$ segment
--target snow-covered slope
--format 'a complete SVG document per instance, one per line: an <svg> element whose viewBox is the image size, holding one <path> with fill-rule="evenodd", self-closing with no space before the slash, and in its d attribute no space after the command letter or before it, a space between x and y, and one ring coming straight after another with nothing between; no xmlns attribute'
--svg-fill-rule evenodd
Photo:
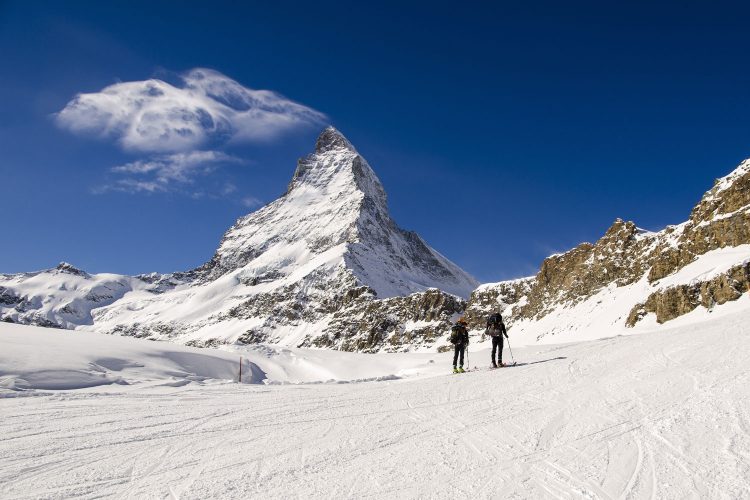
<svg viewBox="0 0 750 500"><path fill-rule="evenodd" d="M276 201L238 220L226 233L212 259L201 267L184 273L130 277L105 274L92 276L66 265L53 270L15 275L0 275L0 319L30 324L76 328L157 339L169 339L201 346L222 343L275 343L287 346L312 345L350 350L393 350L434 344L453 316L463 306L460 297L468 297L478 282L425 243L416 233L401 230L389 216L385 191L371 167L342 134L330 126L319 135L314 153L300 160L287 192ZM362 318L365 309L379 312Z"/></svg>
<svg viewBox="0 0 750 500"><path fill-rule="evenodd" d="M34 390L67 390L112 385L151 384L175 387L189 383L217 380L238 380L240 375L240 357L227 352L186 347L170 343L156 343L137 339L92 333L10 324L0 324L0 342L2 353L0 357L0 397L21 394ZM242 383L259 383L267 377L249 358L244 357Z"/></svg>
<svg viewBox="0 0 750 500"><path fill-rule="evenodd" d="M268 385L334 382L341 383L368 380L394 380L399 378L440 374L445 369L434 364L434 354L427 353L404 356L385 354L379 356L323 350L289 349L270 346L223 346L219 349L204 349L134 338L23 325L0 323L0 398L34 394L34 390L70 390L96 387L102 391L105 386L121 386L131 388L158 386L175 387L193 383L202 384L240 381L244 384L264 384ZM118 391L117 387L111 387L107 390Z"/></svg>
<svg viewBox="0 0 750 500"><path fill-rule="evenodd" d="M451 354L416 354L370 355L298 350L271 353L269 362L284 356L279 365L310 377L346 379L386 375L411 364L418 376L378 382L275 385L238 384L225 381L194 381L181 387L163 386L172 380L137 374L115 364L97 363L109 376L132 380L131 385L98 386L76 391L5 391L18 397L1 399L0 497L10 499L41 498L386 498L575 498L744 499L750 490L750 326L745 297L722 306L720 314L647 334L562 345L518 348L516 332L510 330L517 367L448 376ZM170 344L104 337L104 341L130 341L122 359L134 359L147 366L170 366L173 362ZM42 359L54 361L57 345L33 334L14 337ZM101 343L80 344L80 363L101 358ZM471 351L472 366L490 362L487 350ZM44 368L29 361L14 362L17 370L37 372ZM9 351L0 348L0 372L7 376ZM227 354L204 348L200 352L221 360ZM353 356L361 364L334 362ZM46 335L82 335L48 330ZM0 343L8 329L0 324Z"/></svg>

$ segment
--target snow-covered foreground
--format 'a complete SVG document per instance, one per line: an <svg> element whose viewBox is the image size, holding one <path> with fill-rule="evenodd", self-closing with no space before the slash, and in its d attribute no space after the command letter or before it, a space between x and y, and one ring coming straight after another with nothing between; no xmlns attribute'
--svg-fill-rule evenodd
<svg viewBox="0 0 750 500"><path fill-rule="evenodd" d="M323 378L361 363L368 376L375 376L378 360L384 360L380 375L401 373L402 379L360 383L277 385L193 382L176 388L156 382L161 377L175 377L174 372L122 372L132 385L117 384L70 391L11 391L32 397L0 398L0 498L116 497L121 498L416 498L558 497L563 498L750 498L750 328L745 311L654 333L571 344L517 348L518 367L456 375L435 375L450 368L449 354L372 356L333 363L329 353L289 351L253 358L264 372L296 368L310 379L316 366ZM0 339L0 365L6 378L10 367L8 342ZM471 352L471 365L487 364L487 351ZM220 359L236 359L236 354L204 350ZM162 344L142 342L156 349L171 351ZM79 363L94 355L80 353ZM16 370L24 363L15 355Z"/></svg>
<svg viewBox="0 0 750 500"><path fill-rule="evenodd" d="M0 398L24 396L35 390L70 390L113 385L139 389L148 386L181 386L194 382L213 384L241 381L245 384L347 383L443 374L445 369L434 364L435 354L389 354L373 355L325 350L292 349L275 346L221 346L221 350L195 348L167 342L157 342L120 336L0 323ZM107 391L123 390L118 387L107 387Z"/></svg>

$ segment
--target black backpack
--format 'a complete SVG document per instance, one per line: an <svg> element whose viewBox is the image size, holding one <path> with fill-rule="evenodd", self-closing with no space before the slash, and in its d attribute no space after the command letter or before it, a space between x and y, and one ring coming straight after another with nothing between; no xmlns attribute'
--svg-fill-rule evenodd
<svg viewBox="0 0 750 500"><path fill-rule="evenodd" d="M502 316L498 313L494 313L488 318L487 325L487 331L489 335L493 336L497 336L501 334Z"/></svg>
<svg viewBox="0 0 750 500"><path fill-rule="evenodd" d="M463 327L457 324L452 326L450 335L449 339L452 344L456 344L461 343L462 339Z"/></svg>

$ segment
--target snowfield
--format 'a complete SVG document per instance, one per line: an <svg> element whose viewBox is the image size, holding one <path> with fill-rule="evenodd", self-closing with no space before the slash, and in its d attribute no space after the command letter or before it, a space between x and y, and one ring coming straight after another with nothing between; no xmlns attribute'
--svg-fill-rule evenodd
<svg viewBox="0 0 750 500"><path fill-rule="evenodd" d="M449 376L450 354L369 355L260 347L246 352L199 349L141 340L0 324L0 361L2 437L0 444L0 498L31 498L501 498L750 498L750 296L715 310L687 316L655 332L567 344L515 347L516 367ZM470 354L471 366L486 366L490 356L480 344ZM234 375L241 354L246 360L250 383L238 384ZM76 390L52 390L55 379L64 387L83 387ZM524 344L511 329L513 346ZM107 379L107 385L92 385L94 378ZM360 383L321 383L373 379Z"/></svg>

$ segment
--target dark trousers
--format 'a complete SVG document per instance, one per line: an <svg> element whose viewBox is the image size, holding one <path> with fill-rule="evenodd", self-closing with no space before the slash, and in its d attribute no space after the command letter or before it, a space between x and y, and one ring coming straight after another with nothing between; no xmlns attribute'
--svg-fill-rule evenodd
<svg viewBox="0 0 750 500"><path fill-rule="evenodd" d="M492 336L492 348L491 357L492 363L495 363L495 358L496 360L495 354L498 350L497 361L497 365L502 364L503 339L503 335Z"/></svg>
<svg viewBox="0 0 750 500"><path fill-rule="evenodd" d="M456 344L455 346L454 344L454 349L453 366L456 367L457 365L457 360L459 360L459 355L460 357L460 366L463 367L464 361L464 356L465 346L461 344Z"/></svg>

